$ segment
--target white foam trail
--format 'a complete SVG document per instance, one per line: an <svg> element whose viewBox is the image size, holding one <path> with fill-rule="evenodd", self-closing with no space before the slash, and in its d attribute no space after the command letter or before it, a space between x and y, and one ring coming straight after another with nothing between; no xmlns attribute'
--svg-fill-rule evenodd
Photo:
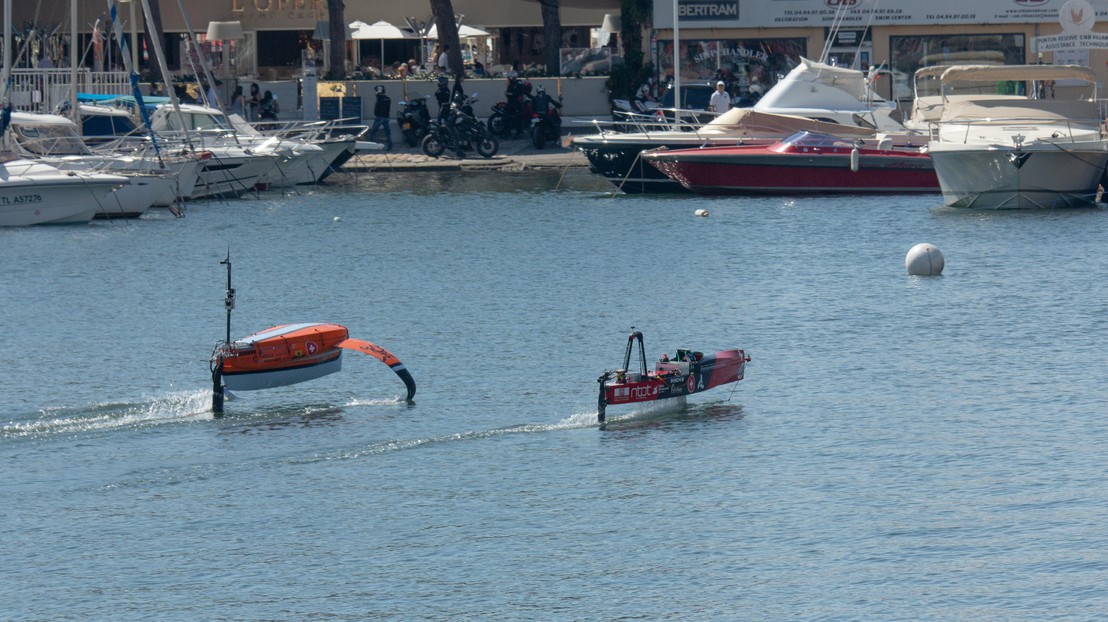
<svg viewBox="0 0 1108 622"><path fill-rule="evenodd" d="M361 406L382 406L407 404L407 401L405 397L398 395L391 398L383 399L352 399L344 405L348 407Z"/></svg>
<svg viewBox="0 0 1108 622"><path fill-rule="evenodd" d="M41 417L31 421L13 422L0 427L0 438L14 438L109 429L211 418L211 391L201 390L197 391L179 391L151 398L151 401L136 403L100 403L88 409L54 408L41 411Z"/></svg>

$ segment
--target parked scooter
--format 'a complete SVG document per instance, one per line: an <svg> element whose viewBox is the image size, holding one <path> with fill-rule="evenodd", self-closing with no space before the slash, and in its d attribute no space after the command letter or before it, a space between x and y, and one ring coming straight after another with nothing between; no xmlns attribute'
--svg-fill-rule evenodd
<svg viewBox="0 0 1108 622"><path fill-rule="evenodd" d="M427 133L431 124L431 119L427 104L428 96L422 97L400 102L397 120L402 132L409 147L416 147Z"/></svg>
<svg viewBox="0 0 1108 622"><path fill-rule="evenodd" d="M432 124L422 142L422 150L430 157L440 157L448 148L463 157L465 150L474 149L485 158L491 158L498 152L499 142L486 126L472 116L472 104L477 101L477 94L472 94L463 101L451 103L451 114L448 122L453 123L454 132L446 125Z"/></svg>
<svg viewBox="0 0 1108 622"><path fill-rule="evenodd" d="M559 140L561 133L561 120L559 110L562 106L561 101L552 98L546 94L543 86L539 84L536 94L532 100L534 110L531 123L530 133L533 146L537 149L543 149L548 140L555 141Z"/></svg>

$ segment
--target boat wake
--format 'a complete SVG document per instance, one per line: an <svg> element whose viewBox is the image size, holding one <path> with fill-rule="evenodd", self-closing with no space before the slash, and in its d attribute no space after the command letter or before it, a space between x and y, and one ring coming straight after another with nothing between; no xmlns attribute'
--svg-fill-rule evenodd
<svg viewBox="0 0 1108 622"><path fill-rule="evenodd" d="M43 409L37 418L23 421L14 421L0 427L0 438L20 438L122 428L207 419L211 418L211 391L200 390L196 391L177 391L137 403L102 403L89 407L60 407Z"/></svg>

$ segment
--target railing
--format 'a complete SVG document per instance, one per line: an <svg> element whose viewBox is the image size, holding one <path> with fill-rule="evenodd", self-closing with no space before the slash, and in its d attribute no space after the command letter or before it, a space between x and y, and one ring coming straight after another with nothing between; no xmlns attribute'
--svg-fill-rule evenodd
<svg viewBox="0 0 1108 622"><path fill-rule="evenodd" d="M717 116L716 113L700 110L681 110L669 108L664 109L658 108L649 113L640 113L620 111L613 111L613 121L609 122L593 120L593 124L600 133L611 131L625 133L642 133L648 135L653 132L670 132L674 131L697 132L709 121Z"/></svg>
<svg viewBox="0 0 1108 622"><path fill-rule="evenodd" d="M57 109L58 105L71 99L73 83L73 72L68 69L13 69L10 98L15 109L26 112L51 113ZM76 87L78 92L96 94L110 94L123 95L130 94L131 88L128 76L125 72L95 72L85 68L79 68L76 73Z"/></svg>
<svg viewBox="0 0 1108 622"><path fill-rule="evenodd" d="M1099 119L1066 119L1034 117L1011 117L992 119L968 119L944 121L933 121L929 123L929 136L932 141L950 142L967 144L974 143L986 144L989 139L971 137L971 132L983 128L992 128L992 134L998 139L1016 140L1016 136L1020 136L1020 145L1025 137L1029 143L1033 141L1063 143L1067 142L1072 143L1105 139L1106 134L1104 125ZM1027 132L1030 136L1023 137L1022 132ZM1052 133L1046 136L1047 130ZM958 134L962 134L959 141Z"/></svg>

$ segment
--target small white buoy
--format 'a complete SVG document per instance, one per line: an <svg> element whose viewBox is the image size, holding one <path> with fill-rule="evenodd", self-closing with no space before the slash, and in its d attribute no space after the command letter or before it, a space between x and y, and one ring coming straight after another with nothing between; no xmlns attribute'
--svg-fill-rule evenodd
<svg viewBox="0 0 1108 622"><path fill-rule="evenodd" d="M695 210L694 215L700 217L708 217L709 215L709 211L705 209L702 208L700 209Z"/></svg>
<svg viewBox="0 0 1108 622"><path fill-rule="evenodd" d="M941 275L944 265L944 258L940 250L928 243L921 243L911 247L906 256L905 263L908 274L918 276L934 276Z"/></svg>
<svg viewBox="0 0 1108 622"><path fill-rule="evenodd" d="M343 219L339 216L335 216L333 219L334 222L341 222L342 220Z"/></svg>
<svg viewBox="0 0 1108 622"><path fill-rule="evenodd" d="M850 168L852 172L858 172L860 163L860 157L858 148L854 147L850 154Z"/></svg>

